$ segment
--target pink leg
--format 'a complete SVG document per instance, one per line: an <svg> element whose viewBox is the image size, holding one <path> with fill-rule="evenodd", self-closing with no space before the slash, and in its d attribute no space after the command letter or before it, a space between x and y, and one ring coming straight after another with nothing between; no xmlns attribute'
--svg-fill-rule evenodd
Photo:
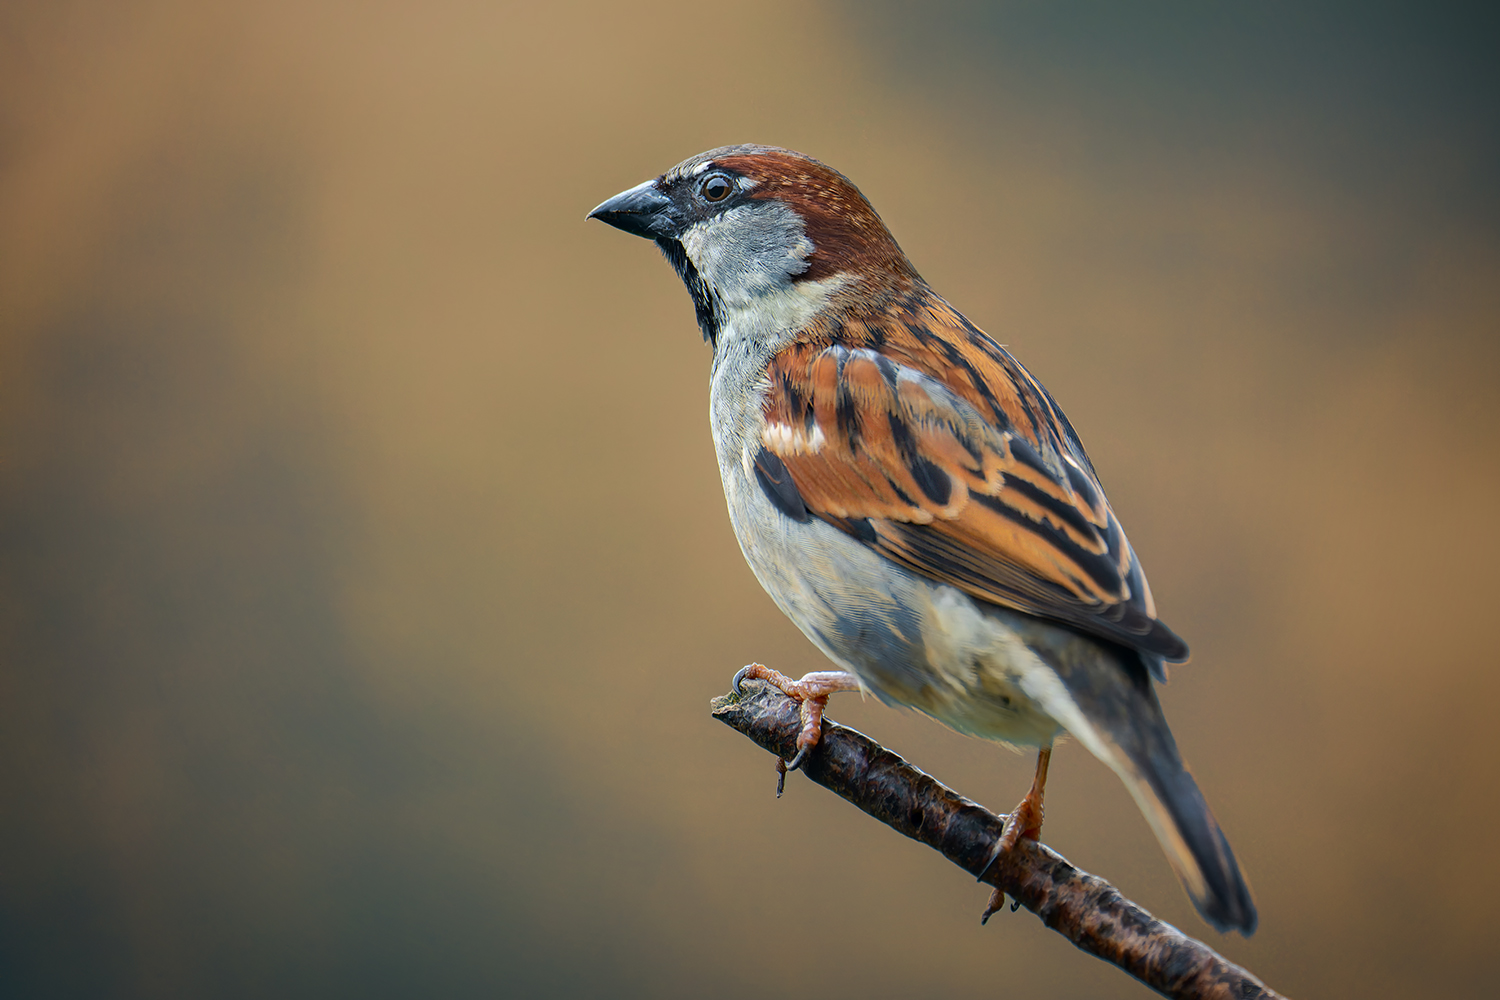
<svg viewBox="0 0 1500 1000"><path fill-rule="evenodd" d="M1031 789L1006 819L1002 833L980 877L1005 853L1014 849L1022 838L1038 840L1043 819L1043 798L1051 752L1050 744L1039 750L1036 772ZM996 887L980 920L983 924L1004 905L1005 893Z"/></svg>
<svg viewBox="0 0 1500 1000"><path fill-rule="evenodd" d="M859 690L860 685L854 674L843 671L826 671L812 672L795 681L780 672L757 663L753 663L741 669L734 677L733 688L737 694L741 693L741 682L748 678L762 680L799 702L802 727L797 740L797 753L790 762L778 762L778 768L784 778L785 771L798 769L804 762L808 753L820 741L822 720L828 696L835 692ZM782 791L778 782L778 797Z"/></svg>

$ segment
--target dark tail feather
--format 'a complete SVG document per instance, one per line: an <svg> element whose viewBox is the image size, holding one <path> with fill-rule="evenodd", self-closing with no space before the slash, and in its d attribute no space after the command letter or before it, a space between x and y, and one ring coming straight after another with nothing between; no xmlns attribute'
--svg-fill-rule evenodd
<svg viewBox="0 0 1500 1000"><path fill-rule="evenodd" d="M1247 937L1254 933L1258 919L1252 896L1230 847L1193 777L1186 769L1164 725L1165 740L1152 740L1138 752L1123 754L1125 767L1116 766L1161 844L1173 868L1202 917L1219 931L1237 930Z"/></svg>
<svg viewBox="0 0 1500 1000"><path fill-rule="evenodd" d="M1173 868L1203 918L1222 933L1234 929L1249 937L1258 925L1252 896L1228 843L1192 776L1186 770L1153 688L1148 658L1133 650L1104 643L1037 621L1027 633L1028 645L1056 670L1070 697L1049 699L1046 688L1038 687L1044 704L1086 747L1120 776L1156 835Z"/></svg>

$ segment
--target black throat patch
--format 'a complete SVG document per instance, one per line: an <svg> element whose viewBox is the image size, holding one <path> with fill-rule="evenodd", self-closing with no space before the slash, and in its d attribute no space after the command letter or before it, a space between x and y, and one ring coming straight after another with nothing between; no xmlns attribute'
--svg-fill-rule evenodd
<svg viewBox="0 0 1500 1000"><path fill-rule="evenodd" d="M705 340L714 348L722 324L723 310L719 301L687 255L679 240L659 238L655 241L663 254L676 270L689 292L694 304L696 318Z"/></svg>

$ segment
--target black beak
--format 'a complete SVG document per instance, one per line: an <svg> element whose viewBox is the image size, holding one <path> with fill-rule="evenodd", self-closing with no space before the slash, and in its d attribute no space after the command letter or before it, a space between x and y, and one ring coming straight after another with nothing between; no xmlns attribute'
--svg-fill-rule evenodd
<svg viewBox="0 0 1500 1000"><path fill-rule="evenodd" d="M590 212L587 218L600 220L625 232L650 239L674 239L678 234L678 228L669 198L657 189L655 181L647 181L609 199Z"/></svg>

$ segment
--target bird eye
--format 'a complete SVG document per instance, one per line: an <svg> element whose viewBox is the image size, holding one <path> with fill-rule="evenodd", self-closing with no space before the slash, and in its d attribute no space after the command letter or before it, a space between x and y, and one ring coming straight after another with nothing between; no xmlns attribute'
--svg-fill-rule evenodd
<svg viewBox="0 0 1500 1000"><path fill-rule="evenodd" d="M700 189L703 197L710 202L719 202L725 199L733 191L733 186L729 179L722 175L715 174L704 181Z"/></svg>

